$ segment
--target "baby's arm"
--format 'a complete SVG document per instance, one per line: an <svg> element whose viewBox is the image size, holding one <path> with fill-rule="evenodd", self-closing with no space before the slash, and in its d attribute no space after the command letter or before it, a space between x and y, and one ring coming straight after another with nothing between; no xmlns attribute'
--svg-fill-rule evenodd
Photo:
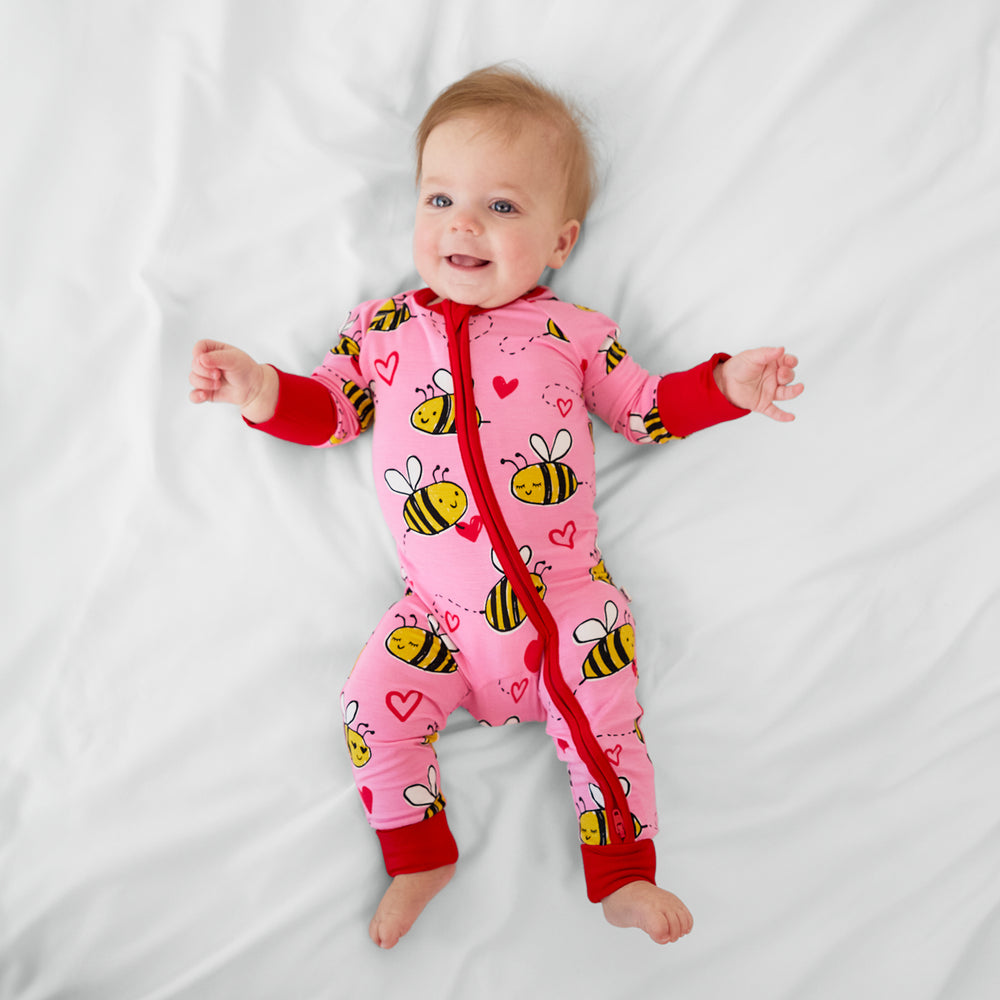
<svg viewBox="0 0 1000 1000"><path fill-rule="evenodd" d="M798 358L786 353L784 348L759 348L742 352L717 365L713 372L716 383L722 393L733 405L758 412L778 421L785 422L795 419L794 415L777 407L774 402L792 400L805 389L801 383L793 385Z"/></svg>
<svg viewBox="0 0 1000 1000"><path fill-rule="evenodd" d="M217 341L203 340L195 345L189 381L193 387L190 397L192 402L228 402L239 406L244 419L250 426L287 441L315 446L330 443L338 424L337 413L329 389L315 379L285 373L268 364L259 364L243 351Z"/></svg>
<svg viewBox="0 0 1000 1000"><path fill-rule="evenodd" d="M240 406L243 417L251 423L263 423L274 415L278 397L278 374L272 366L259 364L247 354L237 348L216 341L202 340L195 345L189 382L194 387L189 397L193 403L214 402L225 402Z"/></svg>

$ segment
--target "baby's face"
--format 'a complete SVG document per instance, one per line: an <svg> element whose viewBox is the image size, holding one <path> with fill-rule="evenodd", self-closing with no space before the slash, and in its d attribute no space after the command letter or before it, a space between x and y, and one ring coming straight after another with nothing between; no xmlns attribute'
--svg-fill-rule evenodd
<svg viewBox="0 0 1000 1000"><path fill-rule="evenodd" d="M483 308L497 307L524 295L536 285L546 267L561 268L579 235L579 222L564 219L564 183L555 140L541 124L528 123L514 140L497 130L484 129L482 120L458 117L438 125L428 136L423 155L414 236L414 261L423 281L441 297Z"/></svg>

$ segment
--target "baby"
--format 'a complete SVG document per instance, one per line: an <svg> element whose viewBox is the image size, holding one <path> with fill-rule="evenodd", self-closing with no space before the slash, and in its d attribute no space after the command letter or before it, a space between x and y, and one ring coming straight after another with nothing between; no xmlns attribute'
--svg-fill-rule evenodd
<svg viewBox="0 0 1000 1000"><path fill-rule="evenodd" d="M222 343L202 341L194 347L191 400L236 403L248 424L283 439L314 446L339 445L373 425L373 462L382 510L396 541L407 591L379 623L346 682L342 698L344 730L360 798L381 845L390 882L369 928L376 945L392 948L454 872L458 851L449 829L434 743L455 708L466 707L483 725L542 720L567 768L578 816L587 893L614 926L638 926L657 942L672 942L691 931L692 917L680 899L656 885L653 839L657 829L653 774L636 701L635 630L627 596L612 581L598 547L591 413L635 443L660 443L754 410L782 422L794 418L775 404L803 391L794 381L797 360L780 347L719 355L687 372L655 378L626 353L614 323L599 313L561 301L538 283L546 269L562 267L576 244L593 192L593 162L578 116L561 98L519 73L495 67L473 73L444 91L430 107L417 134L418 196L413 247L416 267L427 287L362 304L351 312L333 349L310 377L286 374Z"/></svg>

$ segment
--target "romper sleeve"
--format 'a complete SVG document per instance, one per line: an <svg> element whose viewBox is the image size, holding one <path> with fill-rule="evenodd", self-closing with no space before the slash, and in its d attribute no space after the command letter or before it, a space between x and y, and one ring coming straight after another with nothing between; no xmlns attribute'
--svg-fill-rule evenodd
<svg viewBox="0 0 1000 1000"><path fill-rule="evenodd" d="M619 329L610 319L592 312L587 319L590 324L604 324L599 333L593 330L586 340L590 345L591 355L585 359L584 397L588 408L634 444L659 443L683 437L718 423L738 418L750 412L730 403L719 390L713 375L715 366L730 356L721 352L691 370L661 376L651 375L630 356L621 342Z"/></svg>
<svg viewBox="0 0 1000 1000"><path fill-rule="evenodd" d="M361 374L360 358L367 315L371 310L372 303L364 303L350 314L340 330L338 341L310 376L293 375L277 369L279 388L275 414L270 420L256 424L246 421L248 426L287 441L318 447L341 444L356 437L371 425L375 411L373 397Z"/></svg>

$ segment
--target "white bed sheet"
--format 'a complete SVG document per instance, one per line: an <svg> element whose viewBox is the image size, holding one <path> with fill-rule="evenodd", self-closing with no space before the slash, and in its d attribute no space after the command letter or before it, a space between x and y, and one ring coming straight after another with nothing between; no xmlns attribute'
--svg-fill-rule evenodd
<svg viewBox="0 0 1000 1000"><path fill-rule="evenodd" d="M1000 366L1000 10L993 0L547 2L7 2L0 3L2 543L0 662L0 997L21 1000L185 1000L433 996L988 1000L1000 979L1000 661L997 376ZM367 441L322 455L250 433L228 407L191 407L185 378L193 342L216 336L293 371L311 371L353 303L418 284L410 259L411 134L432 95L472 67L514 58L583 103L599 136L605 180L581 245L552 283L558 294L616 316L630 351L652 369L684 368L719 350L782 342L799 354L806 388L790 427L753 416L663 449L635 449L599 430L603 550L613 573L635 596L646 735L658 770L660 879L692 906L696 931L668 948L608 926L585 897L565 776L539 726L485 732L460 715L439 743L461 871L394 952L378 952L365 929L387 879L354 791L339 718L338 690L370 628L399 591L394 552L373 502Z"/></svg>

